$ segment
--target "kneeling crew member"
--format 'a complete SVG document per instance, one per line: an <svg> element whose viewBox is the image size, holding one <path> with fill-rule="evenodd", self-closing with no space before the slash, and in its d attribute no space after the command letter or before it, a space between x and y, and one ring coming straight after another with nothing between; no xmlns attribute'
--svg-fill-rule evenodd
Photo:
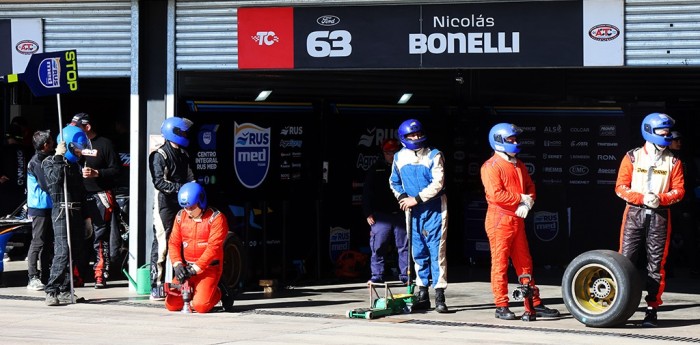
<svg viewBox="0 0 700 345"><path fill-rule="evenodd" d="M221 277L223 266L224 242L228 232L228 224L225 216L213 208L207 208L206 194L202 186L195 182L188 182L181 187L178 194L178 200L183 209L178 212L168 244L168 251L170 259L173 263L174 283L183 283L187 279L193 290L191 305L194 310L199 313L209 312L218 302L222 295L220 290L217 286ZM181 311L184 304L182 297L168 294L165 301L166 308L171 311Z"/></svg>

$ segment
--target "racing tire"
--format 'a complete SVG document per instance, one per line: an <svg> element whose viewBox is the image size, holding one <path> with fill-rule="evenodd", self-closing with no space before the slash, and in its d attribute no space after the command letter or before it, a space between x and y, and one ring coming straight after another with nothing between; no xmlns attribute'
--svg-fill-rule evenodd
<svg viewBox="0 0 700 345"><path fill-rule="evenodd" d="M241 241L235 233L229 232L224 243L224 257L223 270L220 282L228 291L231 297L235 296L243 290L247 277L248 272L247 267L247 260L244 246Z"/></svg>
<svg viewBox="0 0 700 345"><path fill-rule="evenodd" d="M642 293L642 285L639 273L631 261L619 253L611 250L593 250L581 254L571 261L564 273L562 283L562 294L565 305L575 319L589 327L610 327L625 323L634 313L639 306Z"/></svg>

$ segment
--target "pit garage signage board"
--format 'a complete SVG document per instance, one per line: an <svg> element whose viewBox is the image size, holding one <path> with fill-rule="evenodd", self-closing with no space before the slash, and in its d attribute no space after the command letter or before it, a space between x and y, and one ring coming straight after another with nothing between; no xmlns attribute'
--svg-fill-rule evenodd
<svg viewBox="0 0 700 345"><path fill-rule="evenodd" d="M624 62L624 4L622 0L582 0L574 1L519 2L439 5L272 8L242 8L238 10L239 69L342 69L365 68L546 67L621 66Z"/></svg>
<svg viewBox="0 0 700 345"><path fill-rule="evenodd" d="M0 19L0 75L16 74L23 73L30 59L33 54L43 52L42 19Z"/></svg>

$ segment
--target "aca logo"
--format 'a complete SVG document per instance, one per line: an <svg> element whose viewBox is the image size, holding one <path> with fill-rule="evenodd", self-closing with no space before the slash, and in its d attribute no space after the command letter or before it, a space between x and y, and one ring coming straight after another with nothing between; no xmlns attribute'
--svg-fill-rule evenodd
<svg viewBox="0 0 700 345"><path fill-rule="evenodd" d="M205 150L215 150L216 146L216 132L218 129L219 125L211 124L204 124L200 129L198 135L198 141L200 149Z"/></svg>
<svg viewBox="0 0 700 345"><path fill-rule="evenodd" d="M534 219L534 231L537 238L544 242L552 241L557 235L559 231L559 214L555 212L537 211L539 212L535 212Z"/></svg>
<svg viewBox="0 0 700 345"><path fill-rule="evenodd" d="M244 123L242 124L234 123L234 166L236 174L240 182L247 188L255 188L261 184L265 179L269 169L270 151L270 128L263 128L251 123Z"/></svg>

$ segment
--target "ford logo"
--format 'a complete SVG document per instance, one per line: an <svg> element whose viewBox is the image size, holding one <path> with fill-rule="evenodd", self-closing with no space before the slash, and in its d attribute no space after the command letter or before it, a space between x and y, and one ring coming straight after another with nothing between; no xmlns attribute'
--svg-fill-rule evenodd
<svg viewBox="0 0 700 345"><path fill-rule="evenodd" d="M593 39L599 41L609 41L613 40L619 36L620 30L616 26L609 24L601 24L593 27L589 30L589 36Z"/></svg>
<svg viewBox="0 0 700 345"><path fill-rule="evenodd" d="M20 54L29 55L31 55L39 51L39 45L35 41L29 40L23 40L18 42L15 48Z"/></svg>
<svg viewBox="0 0 700 345"><path fill-rule="evenodd" d="M579 176L583 176L589 173L589 168L583 165L575 165L570 167L569 171L572 175Z"/></svg>
<svg viewBox="0 0 700 345"><path fill-rule="evenodd" d="M336 25L340 23L340 18L334 15L323 15L317 19L317 23L320 25L325 26L332 26Z"/></svg>

